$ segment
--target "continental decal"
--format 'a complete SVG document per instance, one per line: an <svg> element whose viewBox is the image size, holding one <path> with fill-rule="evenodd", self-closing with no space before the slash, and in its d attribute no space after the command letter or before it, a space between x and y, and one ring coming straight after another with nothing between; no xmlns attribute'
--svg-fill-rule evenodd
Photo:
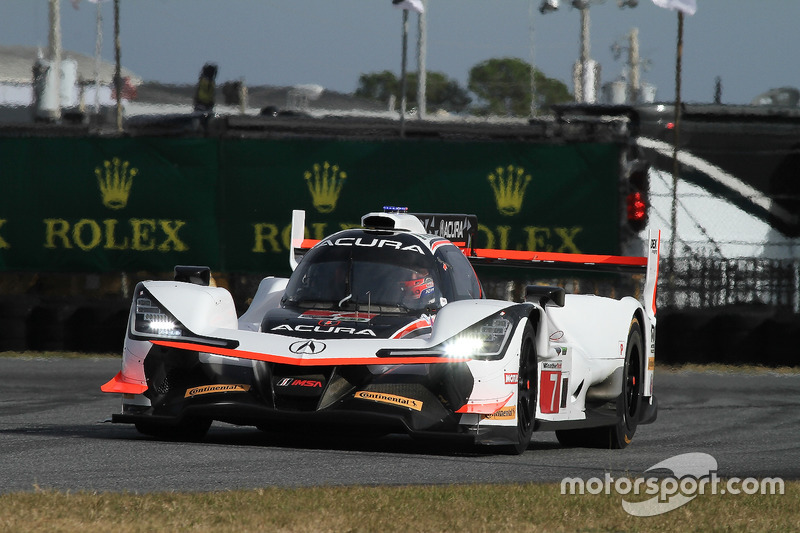
<svg viewBox="0 0 800 533"><path fill-rule="evenodd" d="M486 420L514 420L516 417L516 406L508 406L499 410L494 413L482 417Z"/></svg>
<svg viewBox="0 0 800 533"><path fill-rule="evenodd" d="M393 405L401 407L405 407L417 411L421 411L423 404L421 401L413 399L395 395L383 393L366 391L357 391L354 396L355 398Z"/></svg>
<svg viewBox="0 0 800 533"><path fill-rule="evenodd" d="M186 390L185 397L186 398L207 394L217 393L240 392L246 392L250 390L250 385L240 384L219 384L217 385L208 385L191 388Z"/></svg>

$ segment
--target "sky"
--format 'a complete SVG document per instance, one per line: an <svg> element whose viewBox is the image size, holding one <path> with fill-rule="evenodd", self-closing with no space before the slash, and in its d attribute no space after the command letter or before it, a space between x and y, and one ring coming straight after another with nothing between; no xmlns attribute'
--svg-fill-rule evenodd
<svg viewBox="0 0 800 533"><path fill-rule="evenodd" d="M243 79L247 85L287 86L314 83L336 92L351 93L357 88L360 74L388 70L400 74L402 51L402 12L392 6L390 0L121 0L120 33L123 65L147 81L195 84L203 63L211 61L219 66L217 82ZM778 87L800 87L800 30L800 0L697 0L697 14L685 17L684 27L681 96L684 102L713 102L716 77L722 81L722 104L748 104L761 92ZM543 15L537 10L542 0L427 0L427 70L442 72L466 88L470 68L490 58L516 57L532 63L547 76L561 80L573 91L571 70L580 52L580 13L563 0L558 11ZM625 58L615 59L612 48L616 42L627 48L626 34L638 27L640 54L647 67L641 81L655 85L659 102L675 99L678 12L656 7L651 0L639 0L638 7L619 9L616 0L595 0L589 11L591 57L602 65L602 82L614 81L622 73ZM0 0L0 45L28 45L48 47L48 0ZM80 0L77 11L70 0L61 0L62 49L94 56L96 7L87 0ZM113 3L101 3L104 22L102 58L113 62ZM417 14L410 14L408 70L416 70Z"/></svg>

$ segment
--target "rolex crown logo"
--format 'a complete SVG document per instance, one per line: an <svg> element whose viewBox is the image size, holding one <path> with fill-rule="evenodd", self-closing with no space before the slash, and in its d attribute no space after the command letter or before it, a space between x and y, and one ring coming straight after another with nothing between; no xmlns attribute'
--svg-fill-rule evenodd
<svg viewBox="0 0 800 533"><path fill-rule="evenodd" d="M505 168L501 167L496 168L494 172L489 174L488 179L493 190L497 207L501 214L508 216L515 215L521 211L523 198L527 187L532 178L529 174L525 175L524 169L520 167L515 168L512 164Z"/></svg>
<svg viewBox="0 0 800 533"><path fill-rule="evenodd" d="M313 166L312 171L305 171L304 176L311 194L314 207L321 213L329 213L335 210L337 201L347 175L345 172L339 170L338 165L332 165L326 161L323 165L315 164Z"/></svg>
<svg viewBox="0 0 800 533"><path fill-rule="evenodd" d="M128 161L123 161L115 157L111 161L105 160L103 168L96 167L95 171L102 197L103 204L107 207L116 210L124 208L127 203L133 179L138 173L138 169L130 167Z"/></svg>

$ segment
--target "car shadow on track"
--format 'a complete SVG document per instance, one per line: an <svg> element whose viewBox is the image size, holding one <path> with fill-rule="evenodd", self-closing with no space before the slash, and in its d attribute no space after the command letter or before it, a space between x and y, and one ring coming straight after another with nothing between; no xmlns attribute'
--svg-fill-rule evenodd
<svg viewBox="0 0 800 533"><path fill-rule="evenodd" d="M200 447L204 445L312 450L345 451L418 455L449 456L469 456L476 457L497 455L491 447L476 447L462 442L449 440L416 439L404 434L372 435L361 433L330 432L324 433L307 430L279 431L263 431L250 427L242 427L215 423L204 438L187 444ZM161 442L176 442L140 434L131 424L113 424L108 421L99 421L93 424L81 425L42 425L1 429L0 436L59 437L99 440L142 442L146 441ZM559 445L554 442L538 442L534 440L529 444L528 451L558 449Z"/></svg>
<svg viewBox="0 0 800 533"><path fill-rule="evenodd" d="M489 447L476 448L474 445L455 440L443 439L413 438L405 434L374 435L361 432L321 432L312 430L264 431L248 427L239 427L215 424L202 442L218 445L251 446L274 448L287 448L303 450L324 450L369 452L418 455L453 456L485 456L496 455L496 451ZM560 448L558 443L540 442L532 441L527 450Z"/></svg>

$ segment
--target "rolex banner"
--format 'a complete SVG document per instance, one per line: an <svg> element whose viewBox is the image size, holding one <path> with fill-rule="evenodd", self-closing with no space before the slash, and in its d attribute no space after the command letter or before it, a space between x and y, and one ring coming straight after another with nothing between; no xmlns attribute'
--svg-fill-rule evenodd
<svg viewBox="0 0 800 533"><path fill-rule="evenodd" d="M479 222L477 247L566 252L617 253L619 232L618 145L608 144L550 144L419 141L384 141L130 138L122 139L76 138L60 139L20 138L0 140L0 178L5 187L0 199L0 270L93 272L116 271L171 271L175 264L203 264L217 271L287 274L291 210L305 209L308 237L318 239L340 229L359 225L362 214L390 205L407 206L411 212L475 213Z"/></svg>
<svg viewBox="0 0 800 533"><path fill-rule="evenodd" d="M218 168L215 148L206 141L157 139L43 138L0 139L0 175L5 191L0 198L0 266L3 270L92 272L97 271L171 271L174 263L221 265L217 216Z"/></svg>

